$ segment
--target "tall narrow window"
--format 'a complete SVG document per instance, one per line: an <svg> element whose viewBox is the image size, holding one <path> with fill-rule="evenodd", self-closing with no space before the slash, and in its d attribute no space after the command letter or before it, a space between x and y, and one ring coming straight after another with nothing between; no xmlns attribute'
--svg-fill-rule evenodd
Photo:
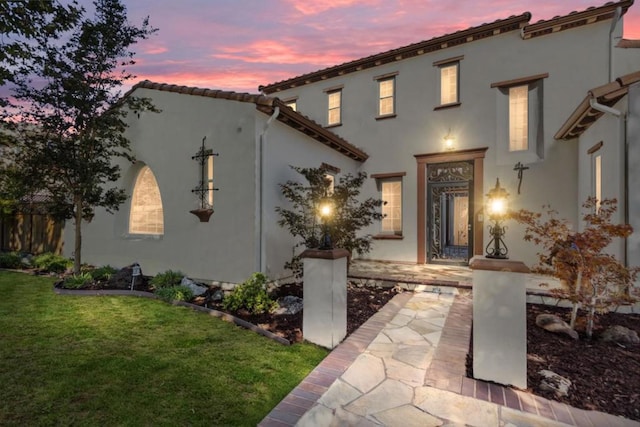
<svg viewBox="0 0 640 427"><path fill-rule="evenodd" d="M390 78L382 79L378 81L379 91L379 101L378 116L386 116L395 114L395 77Z"/></svg>
<svg viewBox="0 0 640 427"><path fill-rule="evenodd" d="M207 160L207 188L208 192L207 195L207 201L210 207L213 207L213 194L214 190L213 181L213 169L214 167L213 156L209 156Z"/></svg>
<svg viewBox="0 0 640 427"><path fill-rule="evenodd" d="M441 92L441 105L453 104L459 102L458 91L458 73L459 63L458 62L451 64L440 66Z"/></svg>
<svg viewBox="0 0 640 427"><path fill-rule="evenodd" d="M593 172L594 178L594 196L597 200L596 205L596 209L599 210L602 199L602 159L601 155L596 155L594 159L594 174Z"/></svg>
<svg viewBox="0 0 640 427"><path fill-rule="evenodd" d="M381 180L381 198L384 203L382 207L382 212L384 216L382 220L381 233L402 236L402 182L400 178Z"/></svg>
<svg viewBox="0 0 640 427"><path fill-rule="evenodd" d="M327 123L330 127L332 125L337 125L341 123L341 106L342 90L335 90L327 93L328 97L328 119Z"/></svg>
<svg viewBox="0 0 640 427"><path fill-rule="evenodd" d="M153 173L148 166L144 166L140 171L137 177L133 191L130 214L129 225L129 233L134 234L141 234L160 235L164 234L163 209L160 191L157 182Z"/></svg>
<svg viewBox="0 0 640 427"><path fill-rule="evenodd" d="M509 87L509 151L521 151L528 150L528 85Z"/></svg>

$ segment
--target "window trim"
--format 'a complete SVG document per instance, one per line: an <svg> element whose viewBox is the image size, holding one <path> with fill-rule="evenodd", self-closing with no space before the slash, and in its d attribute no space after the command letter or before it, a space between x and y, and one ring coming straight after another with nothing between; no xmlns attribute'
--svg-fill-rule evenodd
<svg viewBox="0 0 640 427"><path fill-rule="evenodd" d="M390 173L385 173L371 174L370 177L376 180L376 184L378 188L379 193L382 199L382 186L383 182L400 182L400 230L398 235L395 231L386 232L382 230L382 220L380 224L380 229L377 234L372 236L373 239L380 240L402 240L404 237L404 194L404 176L406 176L406 172L394 172Z"/></svg>
<svg viewBox="0 0 640 427"><path fill-rule="evenodd" d="M162 200L162 196L158 182L152 169L148 165L143 164L135 175L131 192L131 201L129 205L129 212L126 231L126 236L133 238L142 238L161 239L165 235L164 218L164 205ZM146 171L150 172L155 183L158 194L160 206L162 223L162 231L158 233L144 232L141 230L132 230L132 216L134 213L134 204L136 193L136 189L138 189L139 180Z"/></svg>
<svg viewBox="0 0 640 427"><path fill-rule="evenodd" d="M334 127L342 125L342 87L340 87L330 90L324 90L327 95L327 128ZM331 95L335 94L339 94L339 106L334 108L330 108L330 101ZM338 120L335 122L330 122L330 116L332 110L338 110Z"/></svg>
<svg viewBox="0 0 640 427"><path fill-rule="evenodd" d="M378 85L378 109L376 119L377 120L389 118L397 116L396 111L396 76L398 73L393 74L395 75L387 75L376 80ZM391 81L392 87L391 96L383 98L381 94L381 87L382 83L387 81ZM381 101L384 99L388 99L391 98L392 104L392 112L383 114L381 112Z"/></svg>
<svg viewBox="0 0 640 427"><path fill-rule="evenodd" d="M285 99L282 102L288 107L294 109L292 110L298 112L297 108L297 104L299 97L297 96L294 97ZM295 105L295 108L291 107L290 103Z"/></svg>
<svg viewBox="0 0 640 427"><path fill-rule="evenodd" d="M433 66L438 68L439 73L440 93L439 105L435 106L433 111L449 108L456 107L461 105L460 76L461 60L465 59L463 55L433 62ZM442 73L444 69L451 67L456 67L456 86L455 101L443 103L443 98L442 83L443 85Z"/></svg>
<svg viewBox="0 0 640 427"><path fill-rule="evenodd" d="M549 72L515 79L496 82L490 84L490 88L508 88L514 86L530 85L530 84L540 80L545 79L549 77Z"/></svg>

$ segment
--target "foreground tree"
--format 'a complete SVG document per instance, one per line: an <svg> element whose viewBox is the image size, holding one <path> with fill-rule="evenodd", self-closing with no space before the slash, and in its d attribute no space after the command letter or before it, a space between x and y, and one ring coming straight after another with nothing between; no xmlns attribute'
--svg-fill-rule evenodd
<svg viewBox="0 0 640 427"><path fill-rule="evenodd" d="M371 236L358 236L358 231L382 219L383 216L379 208L383 204L382 200L370 198L363 201L358 200L361 187L368 175L362 172L357 175L348 174L341 176L331 192L331 181L327 178L328 168L303 168L290 166L305 178L306 182L290 181L280 185L283 196L291 202L291 209L277 207L276 211L280 216L279 225L288 229L293 236L299 239L297 246L304 246L308 248L317 248L321 243L323 231L318 211L321 204L328 199L333 206L331 218L328 224L328 231L334 247L342 248L360 255L370 252L371 246ZM298 277L302 272L300 258L296 255L284 267L294 271Z"/></svg>
<svg viewBox="0 0 640 427"><path fill-rule="evenodd" d="M17 189L18 196L36 192L48 196L47 210L56 218L73 220L75 227L74 272L80 272L82 241L82 222L91 220L96 207L102 207L109 211L117 210L126 197L124 191L110 185L120 177L120 167L113 162L117 156L132 160L129 141L124 135L127 126L125 119L129 111L155 110L148 100L129 96L121 98L119 89L124 82L134 77L125 68L134 64L131 46L155 32L145 19L139 28L128 23L126 9L120 0L95 0L95 16L89 17L84 9L80 9L80 17L62 42L48 37L46 31L34 32L34 45L39 49L31 54L30 74L14 75L13 102L9 109L11 117L5 121L13 147L9 166L4 168L5 188Z"/></svg>
<svg viewBox="0 0 640 427"><path fill-rule="evenodd" d="M53 0L0 0L0 85L13 81L16 75L27 73L38 47L33 44L43 39L57 39L60 34L76 25L81 15L81 10L75 1L66 5Z"/></svg>
<svg viewBox="0 0 640 427"><path fill-rule="evenodd" d="M606 199L599 202L591 196L583 205L583 213L584 229L579 232L571 231L568 221L557 218L557 212L548 208L545 215L522 210L512 214L513 218L526 226L524 240L542 246L543 250L538 254L539 262L533 271L556 276L561 282L564 289L551 291L559 297L570 300L573 305L570 326L575 327L578 308L583 308L587 314L586 334L591 339L595 314L606 310L613 305L634 300L629 291L639 272L638 267L627 268L610 254L604 252L615 238L626 238L633 232L632 227L626 224L613 224L611 220L616 209L616 199Z"/></svg>

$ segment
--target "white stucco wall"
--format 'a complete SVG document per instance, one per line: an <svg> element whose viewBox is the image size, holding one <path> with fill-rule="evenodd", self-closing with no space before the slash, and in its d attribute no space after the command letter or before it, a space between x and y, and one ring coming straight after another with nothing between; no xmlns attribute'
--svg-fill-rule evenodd
<svg viewBox="0 0 640 427"><path fill-rule="evenodd" d="M417 167L414 155L443 152L443 138L450 128L458 150L489 147L484 162L484 195L494 186L497 176L511 195L511 207L540 211L543 205L550 204L573 223L577 223L579 202L578 145L557 141L552 138L589 89L606 83L608 76L609 38L610 20L523 41L519 33L515 31L408 59L275 93L281 100L297 96L297 109L320 123L326 123L327 105L325 89L342 85L342 125L331 129L372 156L362 167L368 173L406 172L403 182L403 240L376 241L369 258L415 262L417 258L417 247L426 243L417 241ZM498 90L490 87L491 83L531 76L548 72L549 77L543 80L543 157L535 163L525 156L511 155L508 161L498 161L497 132L507 132L497 127L500 120L497 105L501 96ZM460 69L460 107L434 111L439 104L439 68L433 66L433 62L461 56ZM378 98L376 76L398 72L396 79L396 118L376 120ZM512 258L532 263L538 248L522 240L523 229L514 223L509 223L506 240ZM512 169L519 160L530 168L524 172L521 195L517 194L517 172ZM364 197L379 195L373 179L365 185ZM485 222L484 245L489 240ZM375 235L377 230L365 230Z"/></svg>
<svg viewBox="0 0 640 427"><path fill-rule="evenodd" d="M303 136L299 132L275 120L269 129L265 141L265 172L264 205L263 211L265 228L265 273L273 279L290 276L291 272L284 269L284 263L291 260L294 253L298 254L303 251L304 247L293 248L299 242L293 239L286 228L280 227L277 223L279 216L275 211L276 207L289 207L289 201L282 196L279 185L291 180L304 183L304 177L293 170L290 166L309 168L318 168L323 162L340 169L340 173L336 175L338 179L342 175L350 172L356 174L361 164L314 140ZM263 118L259 118L259 122L256 127L257 131L262 129Z"/></svg>
<svg viewBox="0 0 640 427"><path fill-rule="evenodd" d="M213 279L232 282L243 282L255 269L253 264L254 242L254 186L255 114L255 104L224 100L144 89L138 89L134 95L152 98L153 103L163 111L159 114L142 113L139 119L135 114L130 115L130 127L127 131L136 158L151 168L159 185L164 209L164 235L157 237L135 237L128 234L129 199L114 216L99 210L92 222L84 227L83 250L83 261L101 265L110 264L118 268L136 261L140 263L144 274L151 275L169 269L177 269L194 278ZM214 213L208 223L202 223L188 211L198 207L198 198L190 191L199 184L200 166L192 157L198 150L205 135L207 147L220 154L214 161L214 186L220 189L214 193ZM126 189L130 197L139 166L121 162L123 174L118 185ZM65 241L73 242L73 227L66 227ZM66 245L66 251L72 250L71 245Z"/></svg>
<svg viewBox="0 0 640 427"><path fill-rule="evenodd" d="M634 266L640 266L640 166L640 84L635 84L629 88L628 100L629 106L627 136L627 140L629 148L628 158L629 170L628 184L629 192L629 223L634 228L634 232L628 240L628 250L627 257L629 265ZM637 282L637 286L640 286L640 277Z"/></svg>

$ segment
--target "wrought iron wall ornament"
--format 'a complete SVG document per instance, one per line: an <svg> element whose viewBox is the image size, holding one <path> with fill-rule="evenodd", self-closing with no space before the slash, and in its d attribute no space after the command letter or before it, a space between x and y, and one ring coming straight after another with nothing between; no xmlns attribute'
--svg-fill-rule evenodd
<svg viewBox="0 0 640 427"><path fill-rule="evenodd" d="M519 181L518 186L518 194L522 193L521 192L521 187L523 176L523 171L529 169L529 167L525 166L520 162L518 162L513 169L518 171L518 172L517 176Z"/></svg>
<svg viewBox="0 0 640 427"><path fill-rule="evenodd" d="M213 149L206 149L205 145L206 135L202 140L202 144L197 153L193 156L191 158L200 164L200 180L199 185L192 189L191 192L197 194L200 200L200 208L189 211L200 219L200 222L208 222L213 212L213 206L208 201L209 194L213 191L217 191L219 188L209 188L207 176L207 170L205 166L207 163L209 158L213 156L218 156L218 153L213 153Z"/></svg>

